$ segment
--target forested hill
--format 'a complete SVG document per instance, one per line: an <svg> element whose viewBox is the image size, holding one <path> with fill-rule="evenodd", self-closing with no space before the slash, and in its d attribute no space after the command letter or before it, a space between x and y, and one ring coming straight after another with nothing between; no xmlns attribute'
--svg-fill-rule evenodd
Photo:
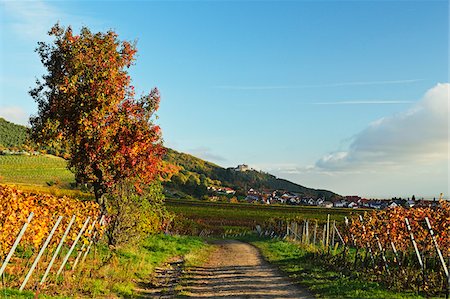
<svg viewBox="0 0 450 299"><path fill-rule="evenodd" d="M177 189L181 189L190 194L197 196L203 195L208 185L221 183L225 187L230 187L238 191L238 195L244 195L250 188L257 189L280 190L295 192L304 196L316 198L320 197L330 199L339 195L327 190L321 190L309 188L293 183L287 180L278 178L268 173L250 170L244 172L236 171L231 168L227 169L185 153L181 153L171 149L167 149L165 160L170 163L180 166L180 171L172 177L171 182L167 185Z"/></svg>
<svg viewBox="0 0 450 299"><path fill-rule="evenodd" d="M211 186L222 187L229 187L237 191L237 195L245 196L247 191L251 188L255 189L282 190L294 192L309 197L330 199L338 195L330 191L311 189L274 176L267 173L252 170L241 172L221 167L215 164L198 158L188 154L178 152L168 148L164 159L168 165L176 165L171 169L174 170L169 180L164 181L165 187L170 190L183 196L188 195L199 198L208 195L207 187ZM0 150L5 149L11 149L16 150L25 149L25 143L27 138L28 130L25 126L14 124L0 117ZM46 152L52 154L61 155L61 151L56 151L50 148L45 148Z"/></svg>
<svg viewBox="0 0 450 299"><path fill-rule="evenodd" d="M7 121L3 118L0 117L0 148L17 149L23 149L28 133L28 129L24 126L15 124Z"/></svg>

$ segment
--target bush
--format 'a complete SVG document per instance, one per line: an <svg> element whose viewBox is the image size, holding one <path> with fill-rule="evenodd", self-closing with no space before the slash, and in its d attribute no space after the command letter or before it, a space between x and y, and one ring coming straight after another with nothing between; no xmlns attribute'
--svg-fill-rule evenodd
<svg viewBox="0 0 450 299"><path fill-rule="evenodd" d="M160 182L155 182L144 190L139 190L129 181L116 184L114 188L102 197L103 204L106 208L107 220L107 225L106 234L109 246L118 247L125 244L136 243L142 240L150 234L160 231L169 220L170 216L163 205L164 198Z"/></svg>

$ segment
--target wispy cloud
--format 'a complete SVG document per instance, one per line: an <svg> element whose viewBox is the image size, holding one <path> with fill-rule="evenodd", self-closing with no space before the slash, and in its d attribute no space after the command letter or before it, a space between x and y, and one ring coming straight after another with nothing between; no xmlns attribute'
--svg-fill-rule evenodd
<svg viewBox="0 0 450 299"><path fill-rule="evenodd" d="M322 84L300 85L260 85L256 86L234 85L226 85L212 86L216 89L239 90L265 90L288 89L318 88L333 87L354 86L377 85L405 84L408 84L420 82L426 79L404 79L402 80L396 80L374 81L360 81L346 82L326 83Z"/></svg>
<svg viewBox="0 0 450 299"><path fill-rule="evenodd" d="M61 22L62 25L70 24L74 27L88 23L92 26L100 23L99 19L93 19L87 16L78 15L63 10L58 6L57 1L51 2L40 0L34 0L32 1L1 1L0 3L6 14L7 18L5 28L13 32L20 38L34 42L37 40L45 40L50 39L47 34L51 27L57 22Z"/></svg>
<svg viewBox="0 0 450 299"><path fill-rule="evenodd" d="M202 146L203 147L191 148L193 149L189 149L186 151L194 156L201 158L205 160L218 163L219 162L225 162L228 160L224 157L219 155L212 152L211 148Z"/></svg>
<svg viewBox="0 0 450 299"><path fill-rule="evenodd" d="M413 102L414 101L409 101L389 100L360 100L358 101L345 101L325 102L315 102L311 104L316 105L368 105L395 104L408 104Z"/></svg>
<svg viewBox="0 0 450 299"><path fill-rule="evenodd" d="M35 39L37 37L41 38L41 36L47 32L54 23L58 21L62 17L64 17L63 13L56 8L43 1L4 1L2 4L5 10L11 18L11 22L8 24L15 33L25 38L31 38Z"/></svg>

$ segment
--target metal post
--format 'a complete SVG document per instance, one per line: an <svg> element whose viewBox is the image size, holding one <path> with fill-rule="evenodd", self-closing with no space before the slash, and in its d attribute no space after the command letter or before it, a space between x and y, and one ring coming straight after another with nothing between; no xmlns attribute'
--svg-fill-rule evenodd
<svg viewBox="0 0 450 299"><path fill-rule="evenodd" d="M419 251L415 240L414 235L411 228L408 218L405 217L405 221L407 228L407 229L410 234L410 238L414 248L418 261L422 271L423 285L424 287L425 283L425 269L423 261ZM420 286L417 287L420 288Z"/></svg>
<svg viewBox="0 0 450 299"><path fill-rule="evenodd" d="M439 247L435 236L429 220L428 217L425 217L425 220L428 227L429 232L432 238L435 248L440 260L442 266L444 270L445 275L448 277L449 277L449 271L447 267L443 256L441 251Z"/></svg>
<svg viewBox="0 0 450 299"><path fill-rule="evenodd" d="M310 245L309 244L310 242L309 229L309 220L307 220L306 223L306 244Z"/></svg>
<svg viewBox="0 0 450 299"><path fill-rule="evenodd" d="M330 248L329 244L330 238L330 214L327 214L326 233L327 231L326 238L326 246L328 254L330 254Z"/></svg>
<svg viewBox="0 0 450 299"><path fill-rule="evenodd" d="M76 267L80 259L82 254L83 254L83 251L86 246L86 245L84 242L81 248L78 253L77 258L76 258L72 267L72 269L73 271ZM98 220L94 220L94 222L92 224L92 228L88 231L88 235L92 235L91 234L94 228L97 221ZM202 230L202 231L204 234L206 233Z"/></svg>
<svg viewBox="0 0 450 299"><path fill-rule="evenodd" d="M395 260L399 267L401 267L402 264L399 256L395 245L391 238L390 232L391 231L387 230L387 234L390 242L391 247L393 250L395 258Z"/></svg>
<svg viewBox="0 0 450 299"><path fill-rule="evenodd" d="M22 284L19 289L21 291L23 290L26 284L31 276L41 257L52 238L52 237L60 223L63 217L59 216L51 231L45 241L42 247L34 261L31 267Z"/></svg>
<svg viewBox="0 0 450 299"><path fill-rule="evenodd" d="M90 216L88 216L82 227L77 236L75 240L65 257L56 275L58 276L62 271L66 263L75 247L77 243L85 229L87 225L90 220Z"/></svg>
<svg viewBox="0 0 450 299"><path fill-rule="evenodd" d="M317 233L318 223L316 219L314 230L313 237L313 241L314 245L316 245L316 241Z"/></svg>
<svg viewBox="0 0 450 299"><path fill-rule="evenodd" d="M332 241L331 243L334 249L335 243L335 229L334 229L332 231ZM333 220L333 227L335 228L336 227L335 224L335 220Z"/></svg>
<svg viewBox="0 0 450 299"><path fill-rule="evenodd" d="M322 243L325 248L326 245L326 224L324 224L322 238Z"/></svg>
<svg viewBox="0 0 450 299"><path fill-rule="evenodd" d="M298 223L296 222L294 222L294 238L295 242L297 240L298 232Z"/></svg>
<svg viewBox="0 0 450 299"><path fill-rule="evenodd" d="M357 246L355 238L353 234L352 233L350 234L352 241L353 245L357 248ZM348 228L349 225L349 221L347 217L343 217L345 218L345 223Z"/></svg>
<svg viewBox="0 0 450 299"><path fill-rule="evenodd" d="M381 254L383 262L384 262L385 268L386 271L389 276L390 273L386 257L384 252L384 248L383 248L381 243L377 235L376 238L377 244Z"/></svg>
<svg viewBox="0 0 450 299"><path fill-rule="evenodd" d="M60 250L61 249L65 239L67 236L70 230L70 229L74 222L76 217L77 216L73 215L61 239L53 255L51 260L48 265L43 277L42 278L40 282L40 284L43 284L44 283L55 260Z"/></svg>
<svg viewBox="0 0 450 299"><path fill-rule="evenodd" d="M367 251L369 252L373 265L375 265L375 259L373 253L372 248L369 241L367 241L366 244L367 248L366 255L364 260L366 260L367 255ZM361 215L359 215L359 218L361 222L364 234L365 232L366 234L366 229L364 224L363 223L363 219Z"/></svg>
<svg viewBox="0 0 450 299"><path fill-rule="evenodd" d="M345 245L345 243L342 236L341 235L338 229L335 224L334 222L334 228L337 234L341 241L343 246Z"/></svg>
<svg viewBox="0 0 450 299"><path fill-rule="evenodd" d="M0 275L1 277L9 261L13 254L14 254L15 250L24 234L34 215L34 214L35 213L31 212L28 217L17 237L13 245L3 263L0 269Z"/></svg>
<svg viewBox="0 0 450 299"><path fill-rule="evenodd" d="M95 239L97 235L98 231L99 230L96 230L93 235L87 249L86 250L81 261L82 264L85 260ZM105 216L103 214L99 222L100 227L101 226L104 224L104 220Z"/></svg>
<svg viewBox="0 0 450 299"><path fill-rule="evenodd" d="M405 217L405 220L408 232L410 233L410 238L414 248L418 261L423 271L423 269L424 265L419 251L411 228L410 225L408 218Z"/></svg>

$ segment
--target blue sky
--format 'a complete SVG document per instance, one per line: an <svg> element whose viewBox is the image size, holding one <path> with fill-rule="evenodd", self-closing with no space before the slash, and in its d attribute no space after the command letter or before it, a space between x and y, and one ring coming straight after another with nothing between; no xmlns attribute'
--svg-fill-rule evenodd
<svg viewBox="0 0 450 299"><path fill-rule="evenodd" d="M162 100L158 123L162 126L165 144L177 150L191 153L226 167L243 163L310 187L330 189L343 195L356 194L369 197L416 196L434 197L441 192L449 193L448 110L449 94L448 31L448 1L137 1L0 1L0 116L25 125L29 115L36 112L36 106L26 92L44 71L34 50L38 41L49 41L45 33L57 21L78 31L83 24L95 31L115 30L121 39L137 40L138 58L130 72L138 94L148 92L154 85L161 90Z"/></svg>

